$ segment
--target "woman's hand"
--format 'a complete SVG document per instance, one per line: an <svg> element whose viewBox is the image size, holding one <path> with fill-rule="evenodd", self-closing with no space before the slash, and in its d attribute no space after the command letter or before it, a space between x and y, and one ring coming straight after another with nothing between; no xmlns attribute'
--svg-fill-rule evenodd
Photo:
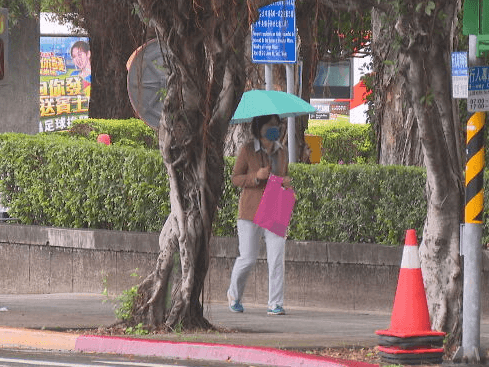
<svg viewBox="0 0 489 367"><path fill-rule="evenodd" d="M282 186L287 189L292 188L292 180L290 176L285 176L283 177Z"/></svg>
<svg viewBox="0 0 489 367"><path fill-rule="evenodd" d="M270 172L270 167L266 166L268 167L263 167L258 170L257 173L256 177L260 180L266 180L269 178Z"/></svg>

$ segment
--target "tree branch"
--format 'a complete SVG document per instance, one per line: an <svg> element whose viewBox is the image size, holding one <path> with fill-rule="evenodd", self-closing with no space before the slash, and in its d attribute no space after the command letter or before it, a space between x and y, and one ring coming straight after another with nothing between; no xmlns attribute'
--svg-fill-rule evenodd
<svg viewBox="0 0 489 367"><path fill-rule="evenodd" d="M389 11L390 5L383 2L379 2L375 0L311 0L313 3L318 2L318 3L333 9L350 11L354 10L358 11L362 10L366 10L374 8L384 11Z"/></svg>

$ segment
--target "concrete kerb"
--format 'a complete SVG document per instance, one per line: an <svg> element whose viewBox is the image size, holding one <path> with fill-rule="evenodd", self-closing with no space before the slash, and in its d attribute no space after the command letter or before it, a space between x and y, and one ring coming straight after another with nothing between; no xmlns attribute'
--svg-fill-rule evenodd
<svg viewBox="0 0 489 367"><path fill-rule="evenodd" d="M76 350L76 342L79 336L75 334L36 330L29 329L0 327L0 348L23 348L40 349L53 350L72 351Z"/></svg>
<svg viewBox="0 0 489 367"><path fill-rule="evenodd" d="M374 365L362 362L342 360L271 348L221 344L203 343L178 342L147 339L137 339L129 337L102 336L92 335L81 335L59 332L0 327L0 348L24 348L78 352L161 357L167 358L229 362L278 366L340 367L369 367Z"/></svg>
<svg viewBox="0 0 489 367"><path fill-rule="evenodd" d="M76 343L76 350L86 352L130 354L144 356L157 356L171 358L229 362L278 366L338 367L344 366L351 367L368 367L373 365L362 362L337 360L330 358L310 355L302 353L286 351L272 348L239 346L235 345L202 343L177 342L135 339L131 338L88 336L80 336Z"/></svg>

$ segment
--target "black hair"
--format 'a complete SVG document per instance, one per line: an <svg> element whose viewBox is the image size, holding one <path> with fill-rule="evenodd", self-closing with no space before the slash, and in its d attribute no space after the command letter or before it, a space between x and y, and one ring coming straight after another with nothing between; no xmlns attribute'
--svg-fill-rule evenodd
<svg viewBox="0 0 489 367"><path fill-rule="evenodd" d="M272 114L274 115L263 115L254 117L252 121L251 130L252 133L255 138L260 139L260 132L261 128L273 118L275 117L277 120L279 124L281 124L281 120L279 116L276 114Z"/></svg>
<svg viewBox="0 0 489 367"><path fill-rule="evenodd" d="M73 54L73 50L74 48L78 48L82 50L83 52L87 53L90 51L90 47L88 43L82 40L79 40L74 43L71 48L70 51L71 57Z"/></svg>

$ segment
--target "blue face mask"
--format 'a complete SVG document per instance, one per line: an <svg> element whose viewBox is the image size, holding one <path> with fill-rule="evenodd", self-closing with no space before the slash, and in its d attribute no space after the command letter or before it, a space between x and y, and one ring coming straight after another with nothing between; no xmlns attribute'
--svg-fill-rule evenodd
<svg viewBox="0 0 489 367"><path fill-rule="evenodd" d="M279 127L273 126L267 129L265 133L265 138L269 140L270 141L274 141L278 140L280 135L280 131Z"/></svg>

